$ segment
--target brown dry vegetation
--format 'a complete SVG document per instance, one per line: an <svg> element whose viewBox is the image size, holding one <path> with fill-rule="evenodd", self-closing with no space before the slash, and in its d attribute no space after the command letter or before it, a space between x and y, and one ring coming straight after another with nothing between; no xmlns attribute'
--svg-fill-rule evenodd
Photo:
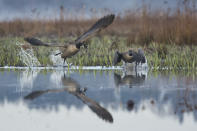
<svg viewBox="0 0 197 131"><path fill-rule="evenodd" d="M127 45L135 43L145 45L143 44L148 44L152 42L161 43L170 43L170 44L174 43L179 44L197 45L197 27L196 29L197 21L197 13L195 5L195 1L192 7L191 0L187 0L184 4L178 5L176 9L160 10L149 10L145 4L140 10L136 11L129 11L125 12L123 16L117 16L113 24L108 28L101 33L114 36L125 36L127 39ZM11 21L0 21L0 37L17 36L23 37L28 36L33 36L40 37L44 36L51 37L62 37L75 36L75 37L79 35L89 28L97 19L94 18L89 20L67 20L60 18L61 19L47 20L41 20L19 19L15 19Z"/></svg>

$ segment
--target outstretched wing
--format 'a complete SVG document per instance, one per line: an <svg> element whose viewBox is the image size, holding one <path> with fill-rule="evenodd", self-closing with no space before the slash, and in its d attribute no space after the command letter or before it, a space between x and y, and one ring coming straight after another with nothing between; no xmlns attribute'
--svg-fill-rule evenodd
<svg viewBox="0 0 197 131"><path fill-rule="evenodd" d="M53 47L65 47L65 45L61 45L51 44L45 43L38 39L31 37L27 37L23 39L32 45L35 46L40 46Z"/></svg>
<svg viewBox="0 0 197 131"><path fill-rule="evenodd" d="M114 81L116 86L118 86L121 82L121 76L118 74L114 72Z"/></svg>
<svg viewBox="0 0 197 131"><path fill-rule="evenodd" d="M35 91L31 93L24 97L24 99L27 99L32 100L48 92L46 91Z"/></svg>
<svg viewBox="0 0 197 131"><path fill-rule="evenodd" d="M101 118L106 121L113 123L113 118L111 114L104 108L102 107L96 102L86 96L82 93L76 93L78 94L73 94L75 95L86 104L87 104L89 108Z"/></svg>
<svg viewBox="0 0 197 131"><path fill-rule="evenodd" d="M24 97L24 99L31 100L32 100L44 94L52 92L62 92L66 90L67 89L63 88L61 89L53 89L38 91L34 91L29 94L28 95Z"/></svg>
<svg viewBox="0 0 197 131"><path fill-rule="evenodd" d="M139 60L141 63L145 63L146 61L145 54L144 56L144 52L140 47L138 50L138 54Z"/></svg>
<svg viewBox="0 0 197 131"><path fill-rule="evenodd" d="M144 56L144 52L140 47L138 50L138 54L142 55L143 56Z"/></svg>
<svg viewBox="0 0 197 131"><path fill-rule="evenodd" d="M96 33L101 30L105 28L110 25L113 21L115 16L114 14L110 14L110 15L105 16L100 19L86 32L80 36L75 40L75 43L83 42L88 39L88 38Z"/></svg>
<svg viewBox="0 0 197 131"><path fill-rule="evenodd" d="M121 62L122 56L117 50L114 55L113 63L113 67L114 66L120 62Z"/></svg>

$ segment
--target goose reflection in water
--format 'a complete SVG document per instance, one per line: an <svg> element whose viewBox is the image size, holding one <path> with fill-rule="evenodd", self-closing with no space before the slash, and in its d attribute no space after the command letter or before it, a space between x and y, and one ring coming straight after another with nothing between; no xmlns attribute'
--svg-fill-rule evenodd
<svg viewBox="0 0 197 131"><path fill-rule="evenodd" d="M142 74L141 75L137 73L133 74L130 74L122 76L116 73L114 73L114 80L116 87L125 86L130 86L128 87L132 88L132 86L137 84L141 84L145 81L146 75Z"/></svg>
<svg viewBox="0 0 197 131"><path fill-rule="evenodd" d="M90 108L93 112L97 114L98 117L108 122L113 123L113 118L111 114L104 108L101 106L95 101L90 98L88 98L85 94L87 88L81 88L81 86L73 79L69 77L66 77L64 73L64 77L62 77L62 82L65 87L66 88L56 89L51 89L39 91L34 91L26 96L25 95L24 99L31 100L32 100L42 95L47 93L64 92L64 91L69 93L75 96Z"/></svg>
<svg viewBox="0 0 197 131"><path fill-rule="evenodd" d="M134 84L135 85L139 85L144 83L146 78L146 74L136 72L136 71L132 72L122 72L123 75L121 75L117 73L114 72L114 79L115 87L117 87L118 91L117 95L116 93L117 98L120 98L120 90L121 88L119 87L124 86L129 86L127 87L132 88ZM136 105L134 100L132 99L128 99L126 103L126 107L128 111L132 111L133 110L135 105Z"/></svg>

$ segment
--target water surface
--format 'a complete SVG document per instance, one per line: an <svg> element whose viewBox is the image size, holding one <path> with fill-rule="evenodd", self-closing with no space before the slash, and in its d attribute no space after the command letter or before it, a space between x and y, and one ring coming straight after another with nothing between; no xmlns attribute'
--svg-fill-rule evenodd
<svg viewBox="0 0 197 131"><path fill-rule="evenodd" d="M49 70L15 70L1 69L0 74L0 119L1 123L0 130L17 130L24 131L28 130L32 131L39 130L113 130L159 130L163 131L170 130L188 130L193 131L197 129L197 89L196 74L189 72L172 73L164 72L142 72L126 74L120 70L116 71L112 70L112 71L89 70L83 71ZM88 89L84 92L82 91Z"/></svg>

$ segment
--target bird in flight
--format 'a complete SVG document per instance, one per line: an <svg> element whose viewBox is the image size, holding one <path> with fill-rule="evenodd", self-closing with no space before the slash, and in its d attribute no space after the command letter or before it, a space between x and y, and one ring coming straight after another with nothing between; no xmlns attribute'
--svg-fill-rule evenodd
<svg viewBox="0 0 197 131"><path fill-rule="evenodd" d="M112 23L115 17L116 16L113 14L107 15L101 18L90 28L84 33L80 36L74 41L70 43L64 45L54 44L45 43L40 40L33 37L27 37L23 39L32 45L35 46L58 47L60 47L61 52L56 54L57 55L61 54L61 58L65 59L63 64L64 64L66 59L71 57L78 53L80 49L81 45L86 46L84 42L89 38L107 27Z"/></svg>

